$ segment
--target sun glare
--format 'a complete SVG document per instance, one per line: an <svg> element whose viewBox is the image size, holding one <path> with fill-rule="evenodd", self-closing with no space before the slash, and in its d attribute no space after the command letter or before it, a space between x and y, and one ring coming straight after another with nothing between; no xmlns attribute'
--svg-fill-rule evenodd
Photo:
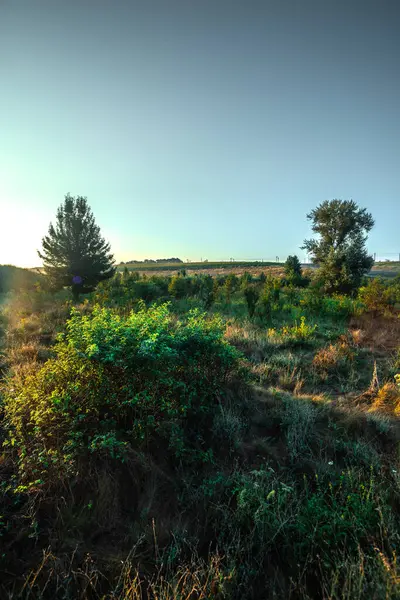
<svg viewBox="0 0 400 600"><path fill-rule="evenodd" d="M42 217L31 210L17 206L9 206L7 210L7 227L3 228L0 238L0 264L11 264L22 267L33 267L41 265L41 261L37 254L36 250L40 248L42 236L47 232L47 226Z"/></svg>

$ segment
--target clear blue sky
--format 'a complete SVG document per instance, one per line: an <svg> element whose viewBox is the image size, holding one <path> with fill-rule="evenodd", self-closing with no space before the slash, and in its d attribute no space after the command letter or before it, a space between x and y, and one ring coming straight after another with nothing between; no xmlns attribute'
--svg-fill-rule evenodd
<svg viewBox="0 0 400 600"><path fill-rule="evenodd" d="M326 198L352 199L371 210L377 222L368 242L369 251L381 254L400 252L400 2L396 0L140 0L0 0L0 197L1 211L0 262L32 267L40 264L36 251L66 193L87 196L96 217L118 260L179 256L183 259L267 258L295 253L305 257L299 247L311 231L305 214Z"/></svg>

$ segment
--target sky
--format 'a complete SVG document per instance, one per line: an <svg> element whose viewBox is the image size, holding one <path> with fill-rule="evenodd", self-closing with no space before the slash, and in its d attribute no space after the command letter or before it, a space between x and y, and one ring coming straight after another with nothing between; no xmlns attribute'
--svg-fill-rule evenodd
<svg viewBox="0 0 400 600"><path fill-rule="evenodd" d="M325 199L352 199L373 213L376 224L367 241L369 252L394 259L400 249L400 1L393 0L0 0L0 262L32 267L42 264L36 252L66 194L86 196L104 236L110 242L117 261L177 256L184 260L274 259L296 253L303 260L302 241L312 234L306 214Z"/></svg>

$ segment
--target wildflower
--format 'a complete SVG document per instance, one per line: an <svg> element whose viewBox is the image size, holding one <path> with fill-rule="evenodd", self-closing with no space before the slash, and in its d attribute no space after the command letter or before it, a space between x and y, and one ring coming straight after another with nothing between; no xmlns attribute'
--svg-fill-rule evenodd
<svg viewBox="0 0 400 600"><path fill-rule="evenodd" d="M328 465L332 466L333 465L333 461L329 461L328 464Z"/></svg>

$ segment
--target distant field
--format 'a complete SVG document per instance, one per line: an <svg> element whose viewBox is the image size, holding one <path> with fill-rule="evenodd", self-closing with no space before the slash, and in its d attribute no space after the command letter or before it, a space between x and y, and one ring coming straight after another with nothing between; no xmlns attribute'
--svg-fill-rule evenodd
<svg viewBox="0 0 400 600"><path fill-rule="evenodd" d="M377 268L381 269L390 270L400 270L400 262L398 261L392 261L388 262L385 261L381 262L376 262L374 265L373 269Z"/></svg>
<svg viewBox="0 0 400 600"><path fill-rule="evenodd" d="M130 271L136 271L148 275L174 274L183 269L189 274L193 273L217 275L233 273L240 275L246 271L254 275L264 272L268 272L273 275L277 275L283 273L284 263L253 261L254 262L239 261L237 262L204 262L182 263L145 263L119 264L116 269L121 272L126 268ZM376 262L369 275L373 277L394 277L400 273L400 262ZM313 264L302 264L303 269L312 269L316 268ZM27 270L31 271L44 273L43 268L36 268Z"/></svg>
<svg viewBox="0 0 400 600"><path fill-rule="evenodd" d="M159 264L147 263L121 264L116 268L120 271L124 271L125 267L130 271L135 271L151 275L168 273L172 274L184 269L189 274L195 272L203 274L219 275L220 274L235 273L239 275L246 271L253 274L261 272L265 270L276 272L283 270L283 264L274 262L263 262L259 261L249 262L241 261L243 262L209 262L175 263L165 263Z"/></svg>
<svg viewBox="0 0 400 600"><path fill-rule="evenodd" d="M386 277L388 278L397 276L400 272L400 262L376 262L372 268L370 274L371 276L376 277L380 276L381 277Z"/></svg>
<svg viewBox="0 0 400 600"><path fill-rule="evenodd" d="M146 263L120 264L117 268L119 271L123 271L125 267L130 271L135 271L150 275L161 275L166 273L173 274L183 269L189 274L195 273L217 275L232 273L240 275L246 271L253 275L256 275L262 272L268 272L272 275L276 276L283 273L284 263L253 261L239 261L237 262L204 262L182 263L164 263L160 264ZM400 262L377 262L372 268L369 276L376 277L385 277L389 278L394 277L400 273ZM303 264L303 269L311 268L312 269L317 268L311 264Z"/></svg>
<svg viewBox="0 0 400 600"><path fill-rule="evenodd" d="M119 264L118 269L122 270L126 267L130 270L136 271L151 270L158 270L162 271L175 270L184 268L188 270L211 269L230 268L257 267L274 266L278 266L282 263L273 262L251 261L244 261L238 262L229 261L225 262L200 262L178 263L143 263Z"/></svg>

